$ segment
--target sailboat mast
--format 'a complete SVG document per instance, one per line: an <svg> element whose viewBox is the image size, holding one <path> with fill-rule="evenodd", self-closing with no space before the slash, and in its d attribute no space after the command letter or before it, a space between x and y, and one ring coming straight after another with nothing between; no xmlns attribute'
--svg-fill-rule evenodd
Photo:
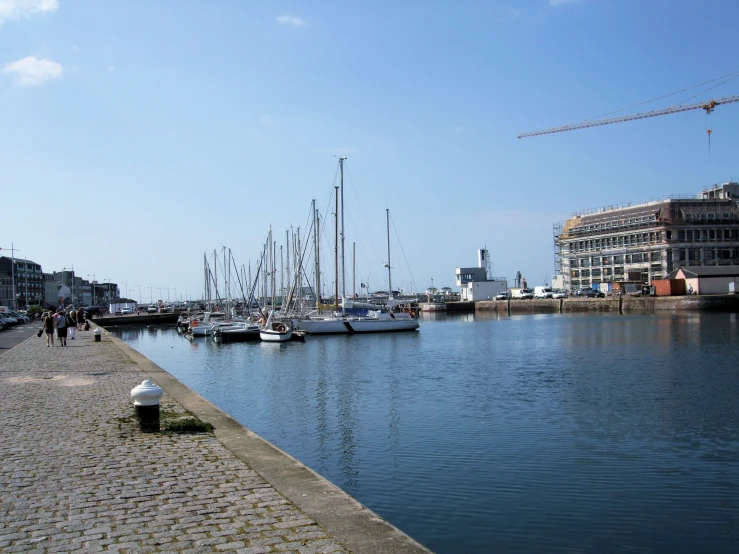
<svg viewBox="0 0 739 554"><path fill-rule="evenodd" d="M218 280L217 273L217 252L215 248L213 253L214 263L214 286L216 290L216 295L217 293L217 278Z"/></svg>
<svg viewBox="0 0 739 554"><path fill-rule="evenodd" d="M291 255L290 244L290 236L289 231L290 230L286 229L286 260L287 264L286 265L286 269L288 277L287 281L288 283L288 288L290 288L290 284L292 279L291 275L290 266L290 259Z"/></svg>
<svg viewBox="0 0 739 554"><path fill-rule="evenodd" d="M224 290L224 301L225 311L228 312L228 284L227 279L226 252L226 248L227 247L223 246L223 262L224 264L223 269L224 287L223 292ZM228 315L227 318L228 320Z"/></svg>
<svg viewBox="0 0 739 554"><path fill-rule="evenodd" d="M353 294L353 298L356 298L356 244L357 243L353 242L353 273L352 278Z"/></svg>
<svg viewBox="0 0 739 554"><path fill-rule="evenodd" d="M389 288L388 292L389 296L392 295L391 273L390 244L390 240L389 217L389 209L386 209L387 229L387 235L388 257L387 265L388 269L388 288Z"/></svg>
<svg viewBox="0 0 739 554"><path fill-rule="evenodd" d="M314 220L314 245L315 267L315 285L316 309L319 309L320 303L320 261L319 238L319 221L318 212L315 206L317 200L313 199L312 201L312 205Z"/></svg>
<svg viewBox="0 0 739 554"><path fill-rule="evenodd" d="M338 207L339 187L335 187L336 198L335 203L335 297L336 307L338 310L338 292L339 288L338 275Z"/></svg>
<svg viewBox="0 0 739 554"><path fill-rule="evenodd" d="M345 239L344 216L344 166L343 162L348 158L344 157L339 158L340 164L340 175L341 197L341 247L342 265L341 269L342 277L342 297L346 296L345 279Z"/></svg>
<svg viewBox="0 0 739 554"><path fill-rule="evenodd" d="M302 285L302 255L300 235L300 227L297 227L297 252L296 271L297 277L296 281L298 288L298 308L301 312L303 308Z"/></svg>

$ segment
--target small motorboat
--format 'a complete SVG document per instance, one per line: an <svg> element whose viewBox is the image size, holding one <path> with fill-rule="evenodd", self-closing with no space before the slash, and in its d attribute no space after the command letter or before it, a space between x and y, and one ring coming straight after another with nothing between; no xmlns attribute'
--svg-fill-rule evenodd
<svg viewBox="0 0 739 554"><path fill-rule="evenodd" d="M255 324L245 323L238 325L232 325L228 327L222 327L216 328L213 332L213 340L219 343L227 344L237 342L260 341L260 327Z"/></svg>
<svg viewBox="0 0 739 554"><path fill-rule="evenodd" d="M283 342L291 340L293 333L292 329L284 323L280 322L272 322L267 325L262 329L261 329L259 334L262 341L269 342Z"/></svg>

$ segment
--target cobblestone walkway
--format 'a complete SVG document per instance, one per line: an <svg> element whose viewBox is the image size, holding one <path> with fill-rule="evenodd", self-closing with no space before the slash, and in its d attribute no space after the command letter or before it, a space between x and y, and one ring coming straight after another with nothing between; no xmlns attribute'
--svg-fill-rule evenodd
<svg viewBox="0 0 739 554"><path fill-rule="evenodd" d="M123 552L239 552L255 554L271 552L330 553L347 551L211 435L140 434L133 422L130 390L147 377L110 339L94 344L91 332L77 332L77 340L69 340L67 347L46 348L44 339L34 337L0 356L0 552L118 551ZM183 411L165 392L161 409Z"/></svg>

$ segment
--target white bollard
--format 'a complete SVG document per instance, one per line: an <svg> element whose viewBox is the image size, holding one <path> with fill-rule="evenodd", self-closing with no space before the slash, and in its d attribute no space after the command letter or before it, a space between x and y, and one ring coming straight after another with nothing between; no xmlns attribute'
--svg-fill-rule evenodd
<svg viewBox="0 0 739 554"><path fill-rule="evenodd" d="M101 342L102 332L102 331L100 328L96 328L93 333L95 342Z"/></svg>
<svg viewBox="0 0 739 554"><path fill-rule="evenodd" d="M135 411L141 428L143 432L159 432L160 428L160 413L159 408L160 400L164 391L150 380L144 380L141 384L131 390L131 395L134 400Z"/></svg>

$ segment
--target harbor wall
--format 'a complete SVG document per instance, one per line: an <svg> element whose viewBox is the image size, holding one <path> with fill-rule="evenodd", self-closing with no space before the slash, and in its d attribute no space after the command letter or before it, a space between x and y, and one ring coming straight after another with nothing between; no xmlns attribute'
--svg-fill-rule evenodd
<svg viewBox="0 0 739 554"><path fill-rule="evenodd" d="M94 324L102 326L135 325L140 324L165 324L176 323L180 313L158 313L146 314L134 314L118 316L104 315L106 316L95 315L88 319Z"/></svg>
<svg viewBox="0 0 739 554"><path fill-rule="evenodd" d="M475 303L471 301L460 301L456 302L447 302L446 305L447 311L452 312L471 312L475 311L476 307Z"/></svg>
<svg viewBox="0 0 739 554"><path fill-rule="evenodd" d="M627 297L587 298L572 297L565 299L549 299L482 301L475 303L475 311L488 311L507 315L553 313L575 313L598 312L625 313L652 313L668 311L715 311L739 313L739 295L708 295L702 296L640 297Z"/></svg>

